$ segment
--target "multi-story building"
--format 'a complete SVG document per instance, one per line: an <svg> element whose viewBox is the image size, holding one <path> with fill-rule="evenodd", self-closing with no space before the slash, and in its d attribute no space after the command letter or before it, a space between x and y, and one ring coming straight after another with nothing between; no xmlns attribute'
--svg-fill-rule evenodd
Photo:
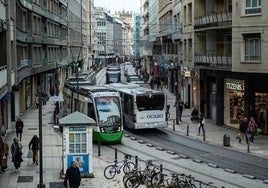
<svg viewBox="0 0 268 188"><path fill-rule="evenodd" d="M152 43L149 43L149 0L141 0L141 24L140 47L140 55L142 62L143 71L147 72L148 73L150 72L152 61L152 47L153 47Z"/></svg>
<svg viewBox="0 0 268 188"><path fill-rule="evenodd" d="M67 19L68 14L67 9L67 1L62 0L34 1L25 1L17 0L9 2L9 8L10 34L11 62L12 62L8 76L11 81L12 90L9 95L11 113L10 114L11 120L14 121L16 116L18 116L34 104L35 95L43 91L47 91L55 84L59 84L61 79L58 73L65 61L68 55L67 44L67 32L68 28ZM12 82L14 79L14 85Z"/></svg>
<svg viewBox="0 0 268 188"><path fill-rule="evenodd" d="M265 42L267 38L265 26L268 22L266 14L266 10L268 6L268 2L264 1L254 1L249 0L237 1L232 1L228 0L222 1L206 1L197 0L193 1L184 1L183 6L184 16L189 20L189 14L192 20L193 32L188 32L191 37L191 47L190 52L193 57L193 68L191 72L192 92L192 98L196 100L198 105L207 117L219 124L223 124L235 127L238 127L240 121L244 116L248 117L253 116L257 122L258 127L262 129L264 134L268 134L268 123L267 118L268 104L267 106L268 90L267 85L263 84L268 77L268 66L266 62L267 56L265 52L268 46ZM186 33L186 26L184 28Z"/></svg>
<svg viewBox="0 0 268 188"><path fill-rule="evenodd" d="M134 54L133 55L133 59L137 60L140 59L140 22L141 18L139 13L138 15L137 12L134 16L134 20L133 33L134 38L133 43L133 50Z"/></svg>
<svg viewBox="0 0 268 188"><path fill-rule="evenodd" d="M7 102L8 96L9 86L10 80L7 80L7 75L10 68L10 56L9 40L9 35L8 24L9 20L8 19L9 9L5 8L9 6L10 2L6 4L5 1L1 1L0 4L0 43L1 47L0 60L0 136L5 133L6 130L8 126L7 116L8 104L8 100Z"/></svg>

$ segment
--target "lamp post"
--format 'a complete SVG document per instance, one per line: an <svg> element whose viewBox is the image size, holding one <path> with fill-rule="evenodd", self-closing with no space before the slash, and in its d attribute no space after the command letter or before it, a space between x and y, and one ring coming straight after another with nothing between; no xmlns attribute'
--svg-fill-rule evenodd
<svg viewBox="0 0 268 188"><path fill-rule="evenodd" d="M83 43L82 41L78 54L77 61L75 61L72 50L71 49L70 47L71 52L73 61L72 60L72 65L75 73L76 75L77 89L76 87L77 95L77 103L76 110L79 111L79 76L78 72L79 60L82 48L83 48ZM82 61L83 60L79 61L82 62Z"/></svg>
<svg viewBox="0 0 268 188"><path fill-rule="evenodd" d="M39 106L38 104L39 108L39 146L40 144L39 153L39 168L40 174L39 183L37 187L38 188L45 188L45 184L43 184L43 155L42 138L42 101L47 99L43 97L39 97Z"/></svg>

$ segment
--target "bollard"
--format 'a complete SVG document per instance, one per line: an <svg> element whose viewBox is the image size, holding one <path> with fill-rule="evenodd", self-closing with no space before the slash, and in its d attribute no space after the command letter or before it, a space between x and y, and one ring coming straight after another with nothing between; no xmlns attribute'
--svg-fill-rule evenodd
<svg viewBox="0 0 268 188"><path fill-rule="evenodd" d="M164 165L160 164L160 173L164 172L163 171L163 166Z"/></svg>
<svg viewBox="0 0 268 188"><path fill-rule="evenodd" d="M100 156L100 141L98 141L98 156Z"/></svg>
<svg viewBox="0 0 268 188"><path fill-rule="evenodd" d="M250 153L250 142L248 142L247 147L247 153Z"/></svg>
<svg viewBox="0 0 268 188"><path fill-rule="evenodd" d="M115 148L115 161L117 161L117 148Z"/></svg>
<svg viewBox="0 0 268 188"><path fill-rule="evenodd" d="M205 129L203 129L203 141L206 141L205 136Z"/></svg>
<svg viewBox="0 0 268 188"><path fill-rule="evenodd" d="M138 156L135 156L135 167L138 168Z"/></svg>
<svg viewBox="0 0 268 188"><path fill-rule="evenodd" d="M189 136L189 124L187 124L187 136Z"/></svg>
<svg viewBox="0 0 268 188"><path fill-rule="evenodd" d="M175 119L173 119L173 131L175 131Z"/></svg>

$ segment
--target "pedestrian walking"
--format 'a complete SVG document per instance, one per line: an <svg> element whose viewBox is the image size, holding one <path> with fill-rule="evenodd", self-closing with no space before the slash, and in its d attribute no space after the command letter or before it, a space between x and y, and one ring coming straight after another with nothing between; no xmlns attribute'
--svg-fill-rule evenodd
<svg viewBox="0 0 268 188"><path fill-rule="evenodd" d="M81 176L80 171L77 165L77 162L73 161L72 163L71 161L71 165L66 171L64 182L64 186L67 187L68 184L70 188L78 188L80 186L81 180Z"/></svg>
<svg viewBox="0 0 268 188"><path fill-rule="evenodd" d="M14 138L13 141L12 145L11 146L12 161L14 164L15 170L18 171L20 170L21 162L23 161L22 156L22 148L23 148L18 138Z"/></svg>
<svg viewBox="0 0 268 188"><path fill-rule="evenodd" d="M39 104L39 97L37 93L35 96L35 101L36 107L38 110Z"/></svg>
<svg viewBox="0 0 268 188"><path fill-rule="evenodd" d="M250 134L251 135L249 139L250 142L254 142L254 138L255 132L257 128L257 125L253 117L250 117L250 121L249 119L247 130L249 135Z"/></svg>
<svg viewBox="0 0 268 188"><path fill-rule="evenodd" d="M42 104L45 105L46 105L46 103L48 96L46 92L47 91L43 91L41 95L42 99Z"/></svg>
<svg viewBox="0 0 268 188"><path fill-rule="evenodd" d="M182 121L182 115L184 107L184 102L180 100L179 102L176 101L174 105L174 107L178 107L178 115L179 123L183 122Z"/></svg>
<svg viewBox="0 0 268 188"><path fill-rule="evenodd" d="M38 139L37 135L34 135L29 143L29 150L32 150L33 154L33 164L39 165L38 164L38 159L39 143L39 137Z"/></svg>
<svg viewBox="0 0 268 188"><path fill-rule="evenodd" d="M239 139L239 143L241 143L241 140L245 137L246 142L248 145L248 139L247 132L248 122L247 117L243 117L245 118L240 122L239 130L241 135L240 135Z"/></svg>
<svg viewBox="0 0 268 188"><path fill-rule="evenodd" d="M200 112L199 118L199 122L198 127L199 125L198 134L199 136L202 128L203 136L205 133L205 129L204 128L205 122L205 118L202 112Z"/></svg>
<svg viewBox="0 0 268 188"><path fill-rule="evenodd" d="M24 126L24 124L20 117L18 117L16 123L16 130L17 138L21 138L20 139L21 142L23 130Z"/></svg>
<svg viewBox="0 0 268 188"><path fill-rule="evenodd" d="M9 147L8 143L4 140L4 137L0 137L0 158L1 174L3 171L4 173L7 168L7 160L9 153Z"/></svg>

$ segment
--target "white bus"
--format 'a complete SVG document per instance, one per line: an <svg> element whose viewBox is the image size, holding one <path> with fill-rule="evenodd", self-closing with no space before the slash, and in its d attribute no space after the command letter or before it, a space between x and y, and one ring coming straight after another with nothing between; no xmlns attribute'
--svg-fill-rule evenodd
<svg viewBox="0 0 268 188"><path fill-rule="evenodd" d="M141 87L137 84L121 83L113 83L106 86L117 90L120 94L122 102L124 126L133 129L138 129L161 128L165 128L168 124L166 116L167 106L167 96L163 91L159 91Z"/></svg>

